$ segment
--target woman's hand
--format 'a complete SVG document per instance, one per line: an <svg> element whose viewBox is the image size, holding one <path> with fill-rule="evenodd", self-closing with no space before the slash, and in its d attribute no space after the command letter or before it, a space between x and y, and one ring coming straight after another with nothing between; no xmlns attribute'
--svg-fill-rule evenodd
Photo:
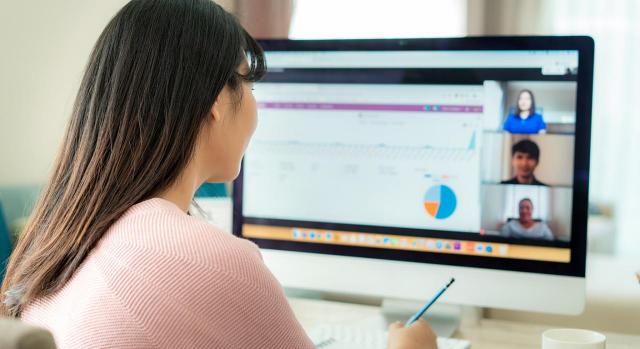
<svg viewBox="0 0 640 349"><path fill-rule="evenodd" d="M436 339L437 337L427 322L420 318L408 327L404 327L401 322L394 322L389 326L388 339L388 349L437 349Z"/></svg>

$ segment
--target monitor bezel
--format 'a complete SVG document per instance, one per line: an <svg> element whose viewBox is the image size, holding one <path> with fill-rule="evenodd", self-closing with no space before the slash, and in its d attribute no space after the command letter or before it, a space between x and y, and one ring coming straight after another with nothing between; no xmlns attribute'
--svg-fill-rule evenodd
<svg viewBox="0 0 640 349"><path fill-rule="evenodd" d="M261 248L298 252L305 252L425 263L432 264L536 273L584 277L585 273L587 234L591 117L592 101L594 40L587 36L502 36L500 37L481 37L418 39L361 39L339 40L296 40L280 39L258 40L265 52L272 51L408 51L475 50L486 51L507 50L511 51L536 50L578 50L578 69L576 99L576 113L572 211L572 228L570 245L571 259L569 263L546 262L542 261L460 255L443 253L430 253L347 246L276 240L249 238ZM233 234L242 238L241 229L244 222L242 211L243 183L244 163L233 185ZM366 225L361 229L366 232ZM292 221L292 226L298 226Z"/></svg>

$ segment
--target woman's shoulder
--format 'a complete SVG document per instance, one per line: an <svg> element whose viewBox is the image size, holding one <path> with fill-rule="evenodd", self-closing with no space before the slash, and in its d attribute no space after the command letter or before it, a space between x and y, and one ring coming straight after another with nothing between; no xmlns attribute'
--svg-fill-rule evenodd
<svg viewBox="0 0 640 349"><path fill-rule="evenodd" d="M507 116L507 120L513 120L519 118L514 112L509 112Z"/></svg>
<svg viewBox="0 0 640 349"><path fill-rule="evenodd" d="M535 125L541 129L543 129L545 128L544 123L544 119L541 113L540 112L536 112L532 114L531 114L530 118L531 122L537 124Z"/></svg>
<svg viewBox="0 0 640 349"><path fill-rule="evenodd" d="M262 260L259 250L255 244L222 231L204 220L190 216L168 201L160 199L152 199L133 207L109 229L106 236L94 250L90 258L97 267L105 281L115 290L129 289L141 294L154 294L171 298L187 296L179 294L185 292L192 296L196 293L201 295L194 299L184 300L185 304L199 301L201 297L214 296L223 282L227 287L236 288L264 279L263 288L272 288L271 275Z"/></svg>
<svg viewBox="0 0 640 349"><path fill-rule="evenodd" d="M172 203L163 199L155 198L138 204L134 206L123 215L109 230L97 249L97 253L106 250L110 253L119 252L124 259L143 253L159 262L166 261L182 261L199 265L205 268L227 268L231 269L242 267L242 263L232 262L241 259L244 264L260 261L261 257L257 246L250 241L236 237L229 233L221 230L203 219L188 215ZM168 268L179 267L179 262L164 266Z"/></svg>

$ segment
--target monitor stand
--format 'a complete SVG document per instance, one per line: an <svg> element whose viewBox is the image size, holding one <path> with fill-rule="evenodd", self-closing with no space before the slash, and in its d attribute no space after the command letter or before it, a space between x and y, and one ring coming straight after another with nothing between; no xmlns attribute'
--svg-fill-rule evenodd
<svg viewBox="0 0 640 349"><path fill-rule="evenodd" d="M438 337L451 337L460 326L462 324L466 326L479 324L482 314L481 308L475 307L444 304L434 304L425 314L423 318L428 321L431 326ZM376 316L364 319L358 321L357 325L367 327L373 327L386 330L390 324L396 321L401 321L403 324L425 305L423 303L406 300L388 298L384 298L382 302L380 314Z"/></svg>

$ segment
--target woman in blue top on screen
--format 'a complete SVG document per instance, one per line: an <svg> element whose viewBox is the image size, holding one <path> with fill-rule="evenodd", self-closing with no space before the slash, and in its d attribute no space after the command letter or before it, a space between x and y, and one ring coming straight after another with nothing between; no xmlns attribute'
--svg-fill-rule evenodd
<svg viewBox="0 0 640 349"><path fill-rule="evenodd" d="M504 124L503 129L508 132L519 134L535 134L545 132L546 128L546 125L541 114L536 113L535 100L533 93L529 90L525 89L520 91L514 112L509 114Z"/></svg>

